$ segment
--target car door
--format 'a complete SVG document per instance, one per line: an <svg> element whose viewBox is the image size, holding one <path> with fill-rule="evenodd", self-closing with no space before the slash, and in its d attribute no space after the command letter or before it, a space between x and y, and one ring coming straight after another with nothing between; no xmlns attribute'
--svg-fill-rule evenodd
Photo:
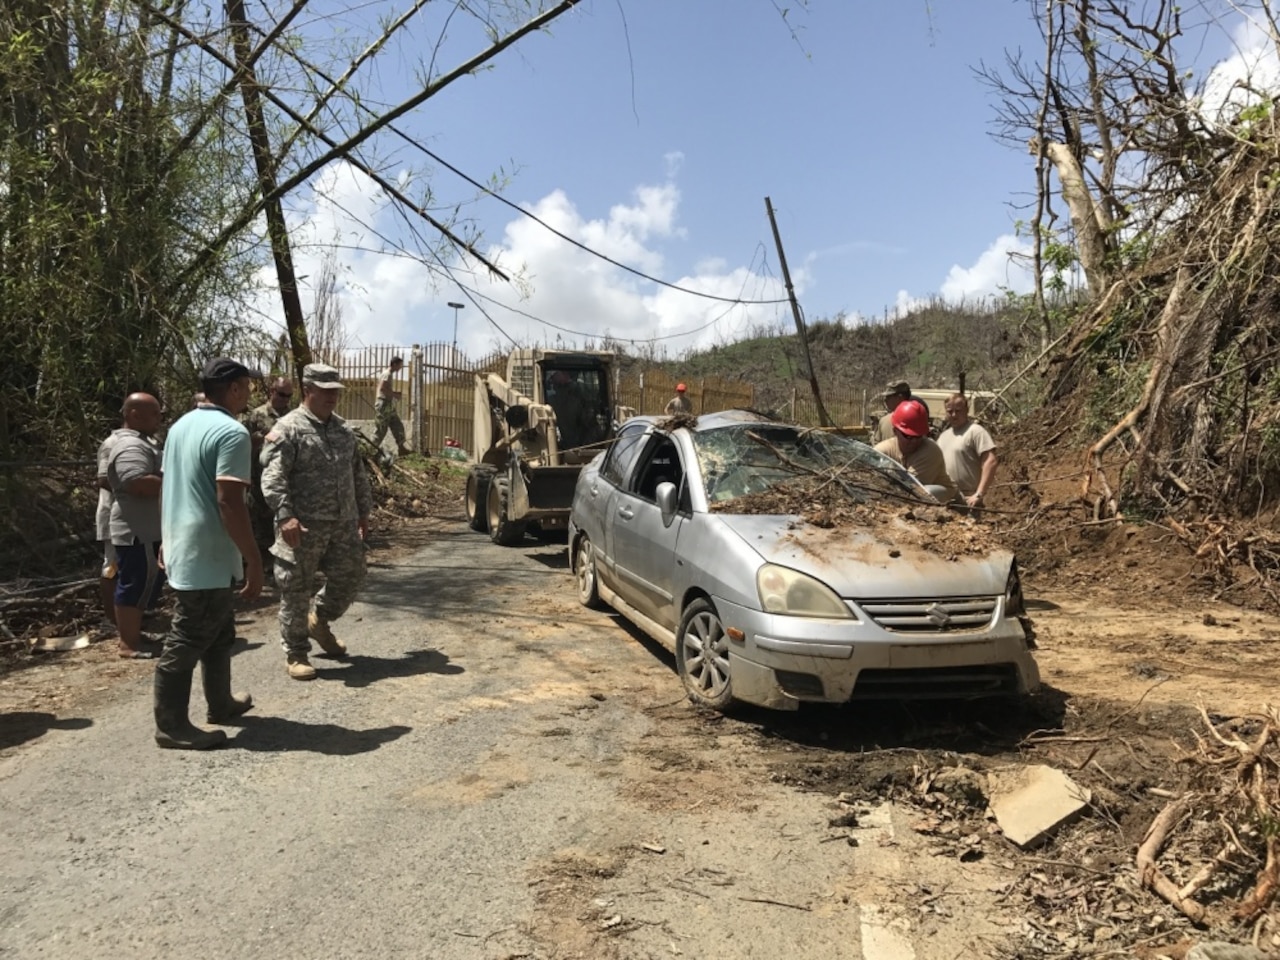
<svg viewBox="0 0 1280 960"><path fill-rule="evenodd" d="M582 525L594 542L597 564L597 575L616 591L617 585L612 549L614 514L613 503L634 461L641 451L649 423L637 421L623 426L607 453L599 469L589 481L583 494L581 508L590 520Z"/></svg>
<svg viewBox="0 0 1280 960"><path fill-rule="evenodd" d="M680 491L684 484L684 465L677 445L668 434L655 432L635 462L625 482L614 495L612 514L612 547L618 593L640 612L668 628L674 628L677 611L674 593L676 549L687 515L679 510L669 525L665 524L656 501L656 488L662 482L672 482Z"/></svg>

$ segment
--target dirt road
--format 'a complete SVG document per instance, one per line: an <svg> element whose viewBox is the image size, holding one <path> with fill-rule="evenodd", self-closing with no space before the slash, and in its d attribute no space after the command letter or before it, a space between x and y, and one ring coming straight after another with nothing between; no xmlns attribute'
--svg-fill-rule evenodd
<svg viewBox="0 0 1280 960"><path fill-rule="evenodd" d="M745 710L727 718L697 712L684 700L669 657L612 616L583 610L575 602L561 544L503 550L452 522L429 528L423 549L375 564L362 601L340 625L353 654L346 662L318 661L320 680L302 684L286 678L269 604L244 615L235 678L257 701L228 748L204 756L160 751L150 741L149 669L93 651L0 678L0 844L0 957L260 957L605 958L689 957L942 958L1093 951L1119 933L1178 937L1179 919L1138 894L1093 925L1049 924L1045 913L1065 872L1019 855L980 815L965 818L926 788L916 803L903 800L938 765L991 766L1027 758L1063 763L1083 756L1074 742L1040 740L1035 731L1093 725L1126 736L1086 760L1108 774L1120 851L1151 811L1132 797L1161 781L1159 742L1188 718L1181 706L1196 691L1230 698L1230 709L1256 708L1277 685L1265 652L1280 625L1224 609L1106 617L1107 605L1041 593L1038 605L1046 694L1019 712L978 707L869 707L786 716ZM1251 679L1207 687L1226 656L1250 665ZM1093 874L1124 868L1097 848L1083 861Z"/></svg>

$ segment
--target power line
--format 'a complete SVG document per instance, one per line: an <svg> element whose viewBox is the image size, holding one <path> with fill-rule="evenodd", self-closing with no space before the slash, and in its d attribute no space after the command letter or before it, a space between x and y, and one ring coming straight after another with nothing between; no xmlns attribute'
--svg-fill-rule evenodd
<svg viewBox="0 0 1280 960"><path fill-rule="evenodd" d="M386 123L385 127L406 142L486 195L492 197L518 213L532 220L561 239L588 254L642 279L673 290L704 299L733 304L756 305L774 305L788 303L788 298L753 300L732 299L691 289L652 276L614 259L563 233L533 213L494 191L437 155L416 138L406 133L393 123ZM286 54L297 60L332 86L337 85L335 81L316 65L308 63L291 50L284 50ZM377 117L377 113L356 98L353 102L356 107Z"/></svg>

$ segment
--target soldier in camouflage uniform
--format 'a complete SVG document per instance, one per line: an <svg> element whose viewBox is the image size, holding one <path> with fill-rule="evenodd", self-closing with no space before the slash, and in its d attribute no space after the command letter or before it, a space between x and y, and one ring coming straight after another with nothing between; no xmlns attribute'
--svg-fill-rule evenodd
<svg viewBox="0 0 1280 960"><path fill-rule="evenodd" d="M355 434L334 411L342 388L337 369L323 364L310 364L303 371L303 405L280 418L266 436L262 456L262 493L275 518L277 535L271 552L275 558L275 577L281 600L279 616L289 676L299 680L314 679L316 672L309 662L310 640L315 640L328 656L343 656L347 647L332 634L329 624L345 613L363 583L366 571L363 543L372 506L372 493L362 462L357 453ZM324 571L326 584L312 599L316 571Z"/></svg>
<svg viewBox="0 0 1280 960"><path fill-rule="evenodd" d="M271 509L267 505L263 497L261 488L262 466L260 457L264 439L280 417L289 412L293 390L293 383L285 378L278 378L269 385L267 402L248 411L243 421L249 432L252 446L253 481L249 498L250 513L255 539L265 560L275 540L275 526Z"/></svg>
<svg viewBox="0 0 1280 960"><path fill-rule="evenodd" d="M395 356L391 360L388 368L382 372L377 385L375 400L375 435L373 441L374 446L380 449L389 427L397 446L398 453L403 456L411 452L406 445L406 436L403 424L398 414L396 405L401 396L400 392L393 389L394 378L403 367L403 357Z"/></svg>

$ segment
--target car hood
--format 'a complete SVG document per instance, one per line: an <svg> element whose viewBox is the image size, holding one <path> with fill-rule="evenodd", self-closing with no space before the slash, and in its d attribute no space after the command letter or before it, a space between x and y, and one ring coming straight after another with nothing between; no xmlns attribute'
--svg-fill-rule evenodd
<svg viewBox="0 0 1280 960"><path fill-rule="evenodd" d="M905 542L897 545L858 528L820 528L792 516L738 515L719 513L710 516L740 537L767 562L779 564L818 578L846 599L889 599L994 596L1004 594L1013 559L1012 553L1003 551L947 557Z"/></svg>

